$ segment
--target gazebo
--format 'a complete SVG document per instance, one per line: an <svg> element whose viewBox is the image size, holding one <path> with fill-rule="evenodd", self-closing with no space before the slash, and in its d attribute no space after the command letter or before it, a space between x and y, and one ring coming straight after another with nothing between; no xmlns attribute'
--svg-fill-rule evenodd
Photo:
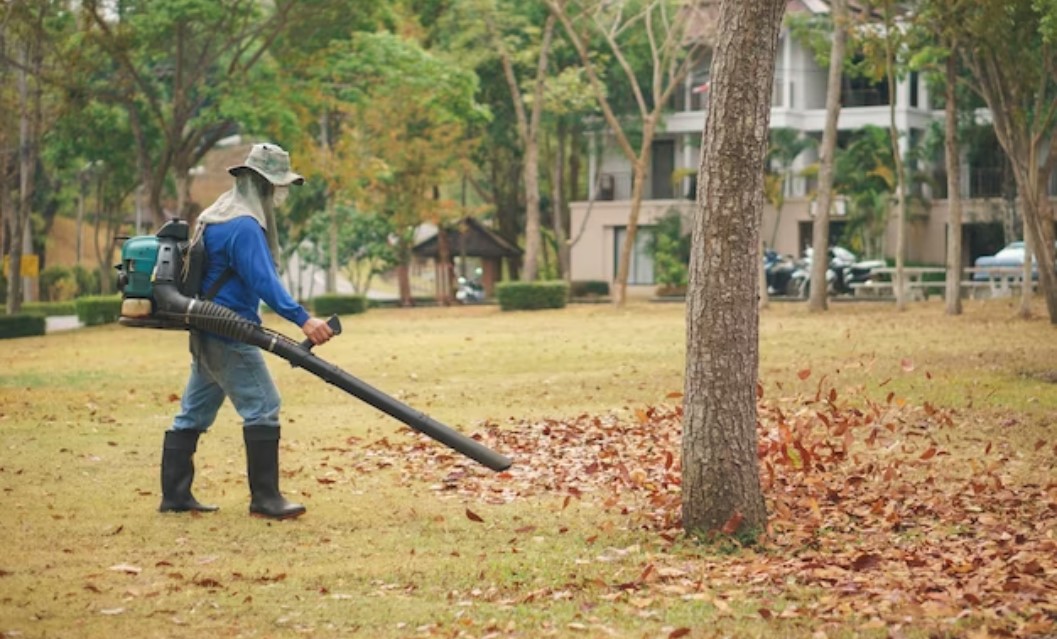
<svg viewBox="0 0 1057 639"><path fill-rule="evenodd" d="M449 275L454 271L455 258L460 258L461 263L465 264L467 258L478 258L481 262L481 285L487 297L493 297L495 284L500 279L502 258L521 257L523 252L520 248L480 222L476 218L467 216L446 230L442 230L413 247L413 254L419 257L434 259L437 270L437 291L439 297L450 289ZM447 265L440 264L441 233L445 233L449 260Z"/></svg>

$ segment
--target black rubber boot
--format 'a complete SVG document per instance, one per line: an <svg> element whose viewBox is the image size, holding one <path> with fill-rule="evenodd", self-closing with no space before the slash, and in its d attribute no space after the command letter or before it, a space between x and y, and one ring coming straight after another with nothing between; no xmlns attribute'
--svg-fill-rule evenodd
<svg viewBox="0 0 1057 639"><path fill-rule="evenodd" d="M251 497L249 509L250 514L276 519L284 519L298 517L307 511L303 505L287 501L279 491L278 447L280 435L280 429L276 427L257 427L251 426L243 428L247 457L247 471Z"/></svg>
<svg viewBox="0 0 1057 639"><path fill-rule="evenodd" d="M218 506L201 504L194 497L191 492L194 475L193 458L201 431L191 430L171 430L165 432L161 469L162 502L159 508L159 512L181 512L192 511L209 512L218 510Z"/></svg>

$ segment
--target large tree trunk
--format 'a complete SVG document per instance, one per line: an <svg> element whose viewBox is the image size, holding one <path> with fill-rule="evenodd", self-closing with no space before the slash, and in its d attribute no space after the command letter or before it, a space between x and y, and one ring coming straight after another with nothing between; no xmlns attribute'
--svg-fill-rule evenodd
<svg viewBox="0 0 1057 639"><path fill-rule="evenodd" d="M945 294L947 315L958 315L962 314L961 291L960 287L962 264L962 221L960 148L957 125L957 58L952 44L952 50L946 63L945 148L945 160L947 171L947 188L948 210L946 283Z"/></svg>
<svg viewBox="0 0 1057 639"><path fill-rule="evenodd" d="M758 336L757 275L761 265L760 228L763 205L763 166L766 153L777 42L786 0L723 0L720 11L719 38L711 70L712 86L705 129L694 226L687 309L687 347L682 460L682 524L690 534L734 533L750 537L760 534L766 526L766 510L759 478L756 429L756 397L759 351Z"/></svg>
<svg viewBox="0 0 1057 639"><path fill-rule="evenodd" d="M828 309L826 278L828 264L830 211L833 203L833 177L838 123L841 107L841 81L847 34L847 0L835 0L832 4L833 36L831 47L827 85L826 118L820 152L820 164L817 206L812 232L813 259L810 276L811 286L809 304L809 311L819 312Z"/></svg>

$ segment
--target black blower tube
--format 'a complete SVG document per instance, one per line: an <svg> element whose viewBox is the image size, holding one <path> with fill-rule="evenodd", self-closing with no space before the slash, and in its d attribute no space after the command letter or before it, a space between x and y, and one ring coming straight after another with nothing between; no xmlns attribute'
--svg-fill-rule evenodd
<svg viewBox="0 0 1057 639"><path fill-rule="evenodd" d="M261 348L276 355L330 383L420 432L495 471L503 471L511 466L512 460L395 399L315 355L290 338L262 327L241 317L232 310L209 301L188 298L178 291L174 277L172 255L174 248L169 242L160 242L154 289L157 315L161 318L182 323L188 327L202 330Z"/></svg>

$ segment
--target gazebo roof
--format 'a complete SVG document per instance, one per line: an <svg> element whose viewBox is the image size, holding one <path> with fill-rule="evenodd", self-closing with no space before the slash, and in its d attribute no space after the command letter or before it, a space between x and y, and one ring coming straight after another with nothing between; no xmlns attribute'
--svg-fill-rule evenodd
<svg viewBox="0 0 1057 639"><path fill-rule="evenodd" d="M521 256L522 250L493 230L485 226L474 217L465 217L452 228L446 231L448 240L449 250L452 256L465 255L469 257L498 258ZM438 258L438 253L438 233L413 247L413 252L416 256Z"/></svg>

